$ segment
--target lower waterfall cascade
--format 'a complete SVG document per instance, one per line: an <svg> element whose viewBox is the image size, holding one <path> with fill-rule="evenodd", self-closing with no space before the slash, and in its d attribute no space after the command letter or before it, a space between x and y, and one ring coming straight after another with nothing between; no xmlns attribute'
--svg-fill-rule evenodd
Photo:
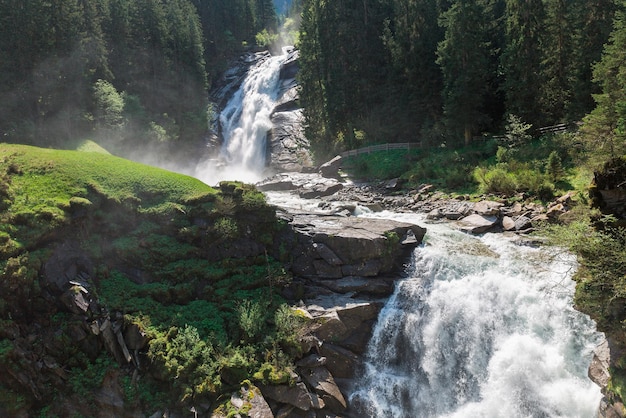
<svg viewBox="0 0 626 418"><path fill-rule="evenodd" d="M575 261L571 255L552 253L549 248L535 248L524 244L519 238L497 233L476 237L453 230L444 224L428 224L425 245L415 250L406 278L398 282L394 292L381 312L366 355L362 376L357 376L351 402L368 417L591 417L596 416L601 397L600 388L586 376L593 352L604 336L595 331L594 321L573 309L574 282L570 278Z"/></svg>

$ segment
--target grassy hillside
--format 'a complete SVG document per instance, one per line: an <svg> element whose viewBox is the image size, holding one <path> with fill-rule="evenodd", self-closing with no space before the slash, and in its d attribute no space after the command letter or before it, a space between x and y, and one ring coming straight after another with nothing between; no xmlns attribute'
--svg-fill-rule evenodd
<svg viewBox="0 0 626 418"><path fill-rule="evenodd" d="M288 376L285 371L297 350L293 340L294 321L273 288L289 280L280 263L272 258L274 237L281 229L273 209L266 204L264 196L251 186L225 182L216 190L193 178L111 156L92 143L81 147L87 151L63 151L0 143L0 376L0 415L32 414L67 415L68 401L77 415L94 416L93 402L104 379L112 379L123 389L126 410L153 411L161 407L180 408L192 402L213 401L244 379L281 380ZM92 326L108 321L124 329L138 329L148 340L131 363L121 361ZM78 293L89 303L84 312L77 308ZM134 361L139 361L139 380L131 380ZM49 367L36 367L44 361Z"/></svg>

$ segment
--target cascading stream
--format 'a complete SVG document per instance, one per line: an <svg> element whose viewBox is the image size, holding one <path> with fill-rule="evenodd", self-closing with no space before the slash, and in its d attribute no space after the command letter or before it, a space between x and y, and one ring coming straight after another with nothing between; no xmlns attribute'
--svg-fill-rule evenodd
<svg viewBox="0 0 626 418"><path fill-rule="evenodd" d="M549 254L547 248L531 248L501 234L490 234L477 238L452 230L444 225L429 225L425 245L415 251L407 278L397 283L395 291L380 314L368 351L364 370L350 399L369 417L459 417L594 417L601 397L599 388L586 377L593 350L602 337L596 332L592 321L572 308L573 282L569 277L575 260L562 254L558 257Z"/></svg>
<svg viewBox="0 0 626 418"><path fill-rule="evenodd" d="M282 63L287 59L288 55L284 53L279 56L270 56L262 58L250 68L242 84L229 100L220 114L219 119L222 136L224 141L220 153L220 162L208 161L197 167L194 176L208 184L216 184L222 180L237 180L250 183L254 183L262 179L266 164L266 140L267 132L273 127L270 117L280 90L279 74Z"/></svg>
<svg viewBox="0 0 626 418"><path fill-rule="evenodd" d="M521 245L514 237L498 233L475 237L455 231L444 224L429 224L425 245L415 250L406 278L398 282L394 292L381 312L370 343L362 375L355 379L357 386L350 397L352 405L367 417L427 418L444 417L451 418L592 417L596 415L601 396L600 389L586 377L592 351L602 338L589 318L572 309L574 285L570 277L574 261L570 256L552 257L547 249ZM278 78L284 56L267 58L251 68L242 86L228 103L220 117L225 142L222 149L223 167L209 161L196 171L196 176L210 185L226 178L252 182L259 180L265 167L266 132L271 128L269 117L280 88ZM317 202L303 201L283 193L269 193L268 198L279 206L303 210ZM381 216L424 225L424 218L414 214L364 214L360 216Z"/></svg>

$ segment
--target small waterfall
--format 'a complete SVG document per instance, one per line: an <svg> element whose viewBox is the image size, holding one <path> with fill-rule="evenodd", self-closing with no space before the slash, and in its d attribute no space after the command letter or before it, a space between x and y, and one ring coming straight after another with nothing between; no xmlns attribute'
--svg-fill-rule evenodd
<svg viewBox="0 0 626 418"><path fill-rule="evenodd" d="M351 397L352 403L367 417L431 418L436 417L508 417L594 417L601 397L599 388L586 377L593 350L602 337L596 332L592 321L572 308L573 282L569 277L574 260L568 257L560 259L550 256L546 250L516 244L513 239L492 233L479 238L452 231L444 225L428 225L426 244L415 251L411 269L406 279L401 281L379 316L368 351L365 368Z"/></svg>
<svg viewBox="0 0 626 418"><path fill-rule="evenodd" d="M196 168L194 176L208 184L215 184L222 180L238 180L251 183L261 180L266 166L266 139L267 133L272 127L270 117L280 90L280 67L288 56L284 50L282 55L278 56L263 55L249 70L242 84L229 100L219 116L219 122L223 141L219 160L211 160L204 162Z"/></svg>

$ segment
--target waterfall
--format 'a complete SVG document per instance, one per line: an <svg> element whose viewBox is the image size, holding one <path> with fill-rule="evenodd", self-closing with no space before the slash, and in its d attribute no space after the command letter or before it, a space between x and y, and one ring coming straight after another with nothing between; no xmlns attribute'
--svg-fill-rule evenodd
<svg viewBox="0 0 626 418"><path fill-rule="evenodd" d="M367 417L459 417L594 417L601 397L599 388L586 377L593 350L601 338L590 319L572 308L573 282L570 277L574 260L566 255L549 254L547 248L532 248L502 234L488 234L483 237L474 237L454 231L443 225L429 225L425 245L415 251L406 279L397 283L395 291L381 312L369 346L362 376L354 380L358 382L350 401Z"/></svg>
<svg viewBox="0 0 626 418"><path fill-rule="evenodd" d="M285 49L282 55L278 56L261 55L257 62L250 67L246 76L239 88L231 97L219 115L220 129L223 139L219 160L208 160L199 165L193 175L208 184L215 184L222 180L237 180L250 183L254 183L262 179L266 164L266 140L267 132L273 127L270 117L280 90L280 67L288 56Z"/></svg>

